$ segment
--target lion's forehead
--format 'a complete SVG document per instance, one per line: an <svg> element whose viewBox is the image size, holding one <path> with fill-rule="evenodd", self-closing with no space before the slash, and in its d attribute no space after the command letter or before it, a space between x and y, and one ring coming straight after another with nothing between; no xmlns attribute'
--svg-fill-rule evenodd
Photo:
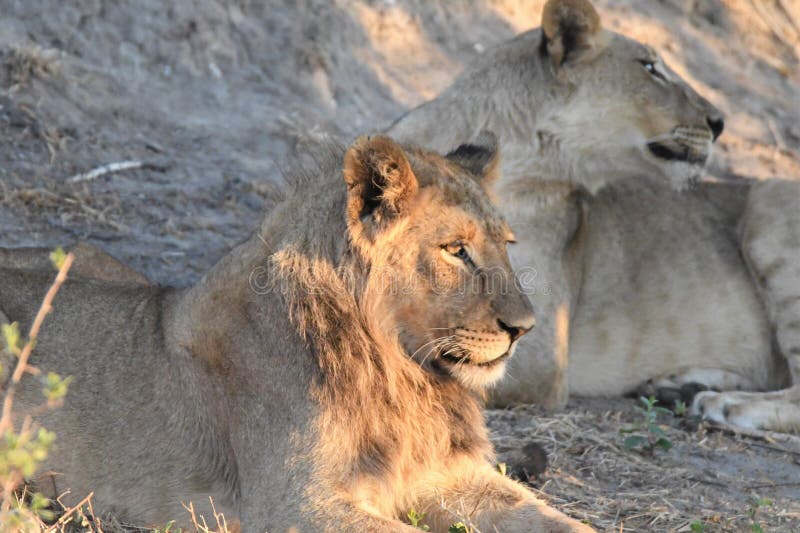
<svg viewBox="0 0 800 533"><path fill-rule="evenodd" d="M512 238L513 234L509 226L503 217L495 217L485 219L485 224L487 233L493 242L505 243Z"/></svg>
<svg viewBox="0 0 800 533"><path fill-rule="evenodd" d="M410 234L421 236L423 242L433 239L441 244L462 238L480 249L485 248L503 247L507 241L513 238L513 234L505 220L495 213L487 213L482 205L468 201L454 203L445 201L434 191L430 191L432 198L423 200L423 205L418 206L416 213L406 227Z"/></svg>

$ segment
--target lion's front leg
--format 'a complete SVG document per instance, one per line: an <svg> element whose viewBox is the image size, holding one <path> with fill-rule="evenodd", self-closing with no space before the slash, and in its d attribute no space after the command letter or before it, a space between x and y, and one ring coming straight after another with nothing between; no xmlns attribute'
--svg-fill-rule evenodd
<svg viewBox="0 0 800 533"><path fill-rule="evenodd" d="M483 532L518 533L540 532L545 533L587 533L595 531L590 527L565 515L537 499L533 493L520 484L500 474L487 465L482 465L475 470L473 475L431 495L432 501L425 507L433 531L447 531L449 526L460 521Z"/></svg>

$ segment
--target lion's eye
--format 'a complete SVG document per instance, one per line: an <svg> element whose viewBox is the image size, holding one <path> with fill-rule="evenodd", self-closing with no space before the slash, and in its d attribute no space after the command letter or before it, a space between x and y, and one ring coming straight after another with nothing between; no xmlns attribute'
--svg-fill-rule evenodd
<svg viewBox="0 0 800 533"><path fill-rule="evenodd" d="M445 245L443 247L448 253L461 260L467 263L471 261L471 259L467 250L463 243L457 240L456 242Z"/></svg>

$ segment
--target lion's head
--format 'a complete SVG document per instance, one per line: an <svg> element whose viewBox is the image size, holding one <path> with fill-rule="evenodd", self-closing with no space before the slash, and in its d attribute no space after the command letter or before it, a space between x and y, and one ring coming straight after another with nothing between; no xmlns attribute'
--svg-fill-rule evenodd
<svg viewBox="0 0 800 533"><path fill-rule="evenodd" d="M347 225L351 244L368 271L361 293L361 305L386 328L394 329L406 354L427 370L452 376L468 388L479 389L499 379L519 337L535 325L530 302L519 288L509 263L506 247L514 238L506 222L491 203L483 188L493 179L497 160L495 136L484 134L477 144L461 146L446 157L413 147L402 147L387 137L360 138L345 154L344 177L347 184Z"/></svg>
<svg viewBox="0 0 800 533"><path fill-rule="evenodd" d="M653 48L603 28L598 14L587 0L548 0L543 12L542 28L529 31L485 53L437 99L410 112L389 129L390 134L441 149L469 139L483 128L497 132L504 152L503 175L508 178L533 175L541 179L572 180L595 190L608 181L648 173L668 179L678 187L700 175L711 154L712 142L723 132L723 115L664 64Z"/></svg>

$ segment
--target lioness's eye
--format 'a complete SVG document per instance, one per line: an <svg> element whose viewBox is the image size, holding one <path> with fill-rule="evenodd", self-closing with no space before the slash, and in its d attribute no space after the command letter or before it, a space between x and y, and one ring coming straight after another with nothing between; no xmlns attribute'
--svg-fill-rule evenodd
<svg viewBox="0 0 800 533"><path fill-rule="evenodd" d="M655 61L647 59L639 61L642 65L649 73L655 77L660 79L665 80L665 78L662 73L658 71L656 65Z"/></svg>

